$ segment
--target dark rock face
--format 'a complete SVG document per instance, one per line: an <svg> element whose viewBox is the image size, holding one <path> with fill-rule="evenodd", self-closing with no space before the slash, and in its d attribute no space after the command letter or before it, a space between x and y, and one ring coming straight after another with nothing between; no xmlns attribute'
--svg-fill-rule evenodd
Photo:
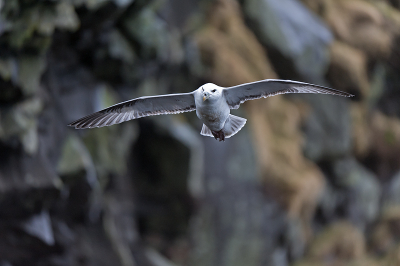
<svg viewBox="0 0 400 266"><path fill-rule="evenodd" d="M202 265L364 265L394 265L399 263L400 225L400 118L398 66L400 14L398 1L254 0L168 0L164 1L126 0L71 0L52 1L0 0L0 266L18 266L121 265L125 266ZM249 120L245 128L223 143L199 135L201 125L194 113L144 118L111 127L81 131L68 128L67 123L113 104L139 96L191 91L207 82L228 86L268 78L296 79L329 86L356 94L353 99L314 95L281 96L245 103L238 112Z"/></svg>
<svg viewBox="0 0 400 266"><path fill-rule="evenodd" d="M192 227L192 236L197 245L190 264L201 265L241 265L246 264L251 265L276 264L281 250L275 245L283 235L287 222L284 214L277 204L270 198L266 197L262 192L253 149L249 138L244 133L226 143L215 143L211 138L204 139L205 155L204 164L208 166L205 170L204 184L205 190L198 213L194 217Z"/></svg>
<svg viewBox="0 0 400 266"><path fill-rule="evenodd" d="M306 101L312 108L312 113L309 114L304 124L305 141L304 152L307 157L314 161L331 160L345 156L351 152L351 136L350 132L351 128L351 124L349 108L349 102L337 97L317 97L314 95L304 95L299 96Z"/></svg>

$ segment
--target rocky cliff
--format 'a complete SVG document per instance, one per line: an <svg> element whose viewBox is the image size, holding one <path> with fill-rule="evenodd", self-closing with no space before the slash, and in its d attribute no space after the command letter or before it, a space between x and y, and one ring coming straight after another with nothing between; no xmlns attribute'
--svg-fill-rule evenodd
<svg viewBox="0 0 400 266"><path fill-rule="evenodd" d="M400 2L395 0L135 0L0 0L0 266L121 265L125 266L212 265L286 266L337 265L400 265L400 77ZM118 102L141 96L191 91L208 82L229 86L268 78L292 79L323 85L355 94L353 99L322 95L287 95L247 102L234 113L247 118L248 124L239 134L223 143L198 135L202 125L194 113L145 118L101 129L77 130L65 126L72 121Z"/></svg>

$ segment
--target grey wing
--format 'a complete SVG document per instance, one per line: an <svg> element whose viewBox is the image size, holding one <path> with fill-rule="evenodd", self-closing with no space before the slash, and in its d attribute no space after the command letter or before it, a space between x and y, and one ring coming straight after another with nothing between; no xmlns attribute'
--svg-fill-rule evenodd
<svg viewBox="0 0 400 266"><path fill-rule="evenodd" d="M280 94L293 93L312 93L329 94L347 97L352 97L353 95L345 92L321 86L300 82L287 80L270 79L264 80L240 85L232 87L224 88L224 95L230 108L235 109L239 108L240 104L246 101L255 99L264 98Z"/></svg>
<svg viewBox="0 0 400 266"><path fill-rule="evenodd" d="M162 95L146 97L142 97L117 104L92 114L73 122L68 125L78 129L108 126L143 117L156 115L169 114L174 114L192 111L196 109L193 91L190 93L176 94Z"/></svg>

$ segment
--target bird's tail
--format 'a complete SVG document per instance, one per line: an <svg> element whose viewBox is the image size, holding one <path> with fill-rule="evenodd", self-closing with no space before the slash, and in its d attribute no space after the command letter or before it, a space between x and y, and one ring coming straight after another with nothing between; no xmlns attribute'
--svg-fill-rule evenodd
<svg viewBox="0 0 400 266"><path fill-rule="evenodd" d="M210 129L209 129L204 123L201 131L200 134L204 136L207 136L214 137Z"/></svg>
<svg viewBox="0 0 400 266"><path fill-rule="evenodd" d="M241 130L246 123L247 120L243 118L236 116L230 114L228 118L225 123L223 130L225 138L229 138L234 135ZM214 137L210 129L209 129L204 123L201 131L200 134L204 136L207 136Z"/></svg>
<svg viewBox="0 0 400 266"><path fill-rule="evenodd" d="M223 131L224 131L225 137L225 138L229 138L234 135L241 130L246 123L247 119L243 118L230 114L226 122L225 123Z"/></svg>

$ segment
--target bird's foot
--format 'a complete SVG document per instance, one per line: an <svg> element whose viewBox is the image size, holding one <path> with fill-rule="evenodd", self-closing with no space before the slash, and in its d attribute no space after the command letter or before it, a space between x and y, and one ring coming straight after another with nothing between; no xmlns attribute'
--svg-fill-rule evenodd
<svg viewBox="0 0 400 266"><path fill-rule="evenodd" d="M219 130L221 131L211 131L215 139L221 141L225 141L225 135L223 131L224 130Z"/></svg>

